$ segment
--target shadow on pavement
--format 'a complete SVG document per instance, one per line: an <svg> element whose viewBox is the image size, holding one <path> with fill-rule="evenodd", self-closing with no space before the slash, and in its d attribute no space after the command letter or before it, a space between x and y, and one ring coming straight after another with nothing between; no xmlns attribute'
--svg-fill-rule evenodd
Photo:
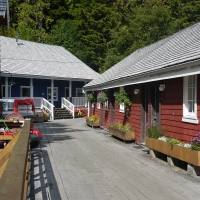
<svg viewBox="0 0 200 200"><path fill-rule="evenodd" d="M52 199L61 200L61 197L59 192L58 187L53 171L51 163L48 154L49 153L45 150L40 150L40 148L36 148L31 150L31 184L30 191L29 200L34 200L41 199L46 200Z"/></svg>

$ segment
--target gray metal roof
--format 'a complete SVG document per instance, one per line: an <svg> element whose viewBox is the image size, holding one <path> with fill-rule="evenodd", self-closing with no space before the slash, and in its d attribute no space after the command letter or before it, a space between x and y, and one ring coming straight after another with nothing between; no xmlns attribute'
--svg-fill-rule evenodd
<svg viewBox="0 0 200 200"><path fill-rule="evenodd" d="M68 51L62 47L58 46L44 44L21 40L15 41L17 39L0 36L1 52L1 70L4 75L9 71L13 76L35 78L60 79L67 80L69 79L74 80L78 80L89 81L99 76L99 74L89 67Z"/></svg>
<svg viewBox="0 0 200 200"><path fill-rule="evenodd" d="M6 11L7 7L7 0L0 0L0 11Z"/></svg>
<svg viewBox="0 0 200 200"><path fill-rule="evenodd" d="M87 84L85 87L86 91L89 88L93 88L97 89L98 87L102 89L102 85L107 85L115 82L114 86L120 85L120 80L126 79L132 77L130 78L135 78L147 75L147 74L159 72L165 69L170 67L174 69L179 64L188 62L194 60L200 59L200 23L198 23L185 29L171 36L157 42L153 44L140 49L134 52L130 55L124 59L102 74L101 76Z"/></svg>

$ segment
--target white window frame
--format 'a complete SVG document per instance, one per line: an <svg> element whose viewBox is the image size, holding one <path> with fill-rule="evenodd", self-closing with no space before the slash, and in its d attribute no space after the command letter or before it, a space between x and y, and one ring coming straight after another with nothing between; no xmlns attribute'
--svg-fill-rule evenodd
<svg viewBox="0 0 200 200"><path fill-rule="evenodd" d="M8 85L8 97L11 97L11 85ZM5 85L2 85L2 97L5 98L5 96L3 96L3 90L6 90Z"/></svg>
<svg viewBox="0 0 200 200"><path fill-rule="evenodd" d="M76 88L76 97L79 97L78 94L79 93L83 94L81 97L85 97L84 96L83 89L81 88ZM80 91L82 92L77 92Z"/></svg>
<svg viewBox="0 0 200 200"><path fill-rule="evenodd" d="M119 107L119 111L122 113L126 112L125 111L125 107L124 103L121 103Z"/></svg>
<svg viewBox="0 0 200 200"><path fill-rule="evenodd" d="M22 89L24 88L28 88L29 90L29 96L24 96L26 97L30 97L31 94L30 93L31 91L30 86L20 86L20 97L24 97L22 95Z"/></svg>
<svg viewBox="0 0 200 200"><path fill-rule="evenodd" d="M97 102L97 108L100 109L101 109L101 103L99 102Z"/></svg>
<svg viewBox="0 0 200 200"><path fill-rule="evenodd" d="M54 101L58 101L58 87L54 87L53 90L57 91L56 92L54 96ZM51 97L50 99L48 93L49 95L48 91L49 92L48 90L50 90L50 97L51 95L51 87L47 87L47 100L50 101L51 101Z"/></svg>
<svg viewBox="0 0 200 200"><path fill-rule="evenodd" d="M105 103L105 110L108 110L109 108L109 104L108 99Z"/></svg>
<svg viewBox="0 0 200 200"><path fill-rule="evenodd" d="M188 76L186 77L184 77L183 88L183 114L182 121L185 122L196 124L200 123L199 122L198 118L197 117L197 77L196 75L192 75L195 77L195 84L194 88L195 86L194 102L195 102L194 105L194 112L189 112L188 107Z"/></svg>

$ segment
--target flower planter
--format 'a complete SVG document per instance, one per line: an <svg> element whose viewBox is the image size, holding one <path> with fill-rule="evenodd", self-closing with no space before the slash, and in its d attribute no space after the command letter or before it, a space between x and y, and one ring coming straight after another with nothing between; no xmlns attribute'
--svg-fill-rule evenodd
<svg viewBox="0 0 200 200"><path fill-rule="evenodd" d="M42 122L50 120L50 116L38 116L34 118L33 118L32 122Z"/></svg>
<svg viewBox="0 0 200 200"><path fill-rule="evenodd" d="M196 166L200 166L200 151L193 150L189 148L187 148L180 146L177 145L171 146L169 143L165 142L152 138L147 137L146 140L146 146L150 149L160 152L167 155L168 156L184 161L188 163Z"/></svg>
<svg viewBox="0 0 200 200"><path fill-rule="evenodd" d="M90 119L86 119L86 123L88 126L95 127L99 127L100 125L100 121L99 120L93 121L88 120Z"/></svg>
<svg viewBox="0 0 200 200"><path fill-rule="evenodd" d="M124 132L114 128L109 127L109 131L111 135L115 136L125 141L131 140L135 140L135 131L128 132Z"/></svg>

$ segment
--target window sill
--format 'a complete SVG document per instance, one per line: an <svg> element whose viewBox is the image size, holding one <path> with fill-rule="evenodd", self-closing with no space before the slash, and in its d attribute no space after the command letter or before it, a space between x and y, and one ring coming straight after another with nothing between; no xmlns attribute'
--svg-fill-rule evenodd
<svg viewBox="0 0 200 200"><path fill-rule="evenodd" d="M193 123L194 124L198 124L199 122L199 120L194 118L189 118L183 117L182 120L182 122Z"/></svg>

